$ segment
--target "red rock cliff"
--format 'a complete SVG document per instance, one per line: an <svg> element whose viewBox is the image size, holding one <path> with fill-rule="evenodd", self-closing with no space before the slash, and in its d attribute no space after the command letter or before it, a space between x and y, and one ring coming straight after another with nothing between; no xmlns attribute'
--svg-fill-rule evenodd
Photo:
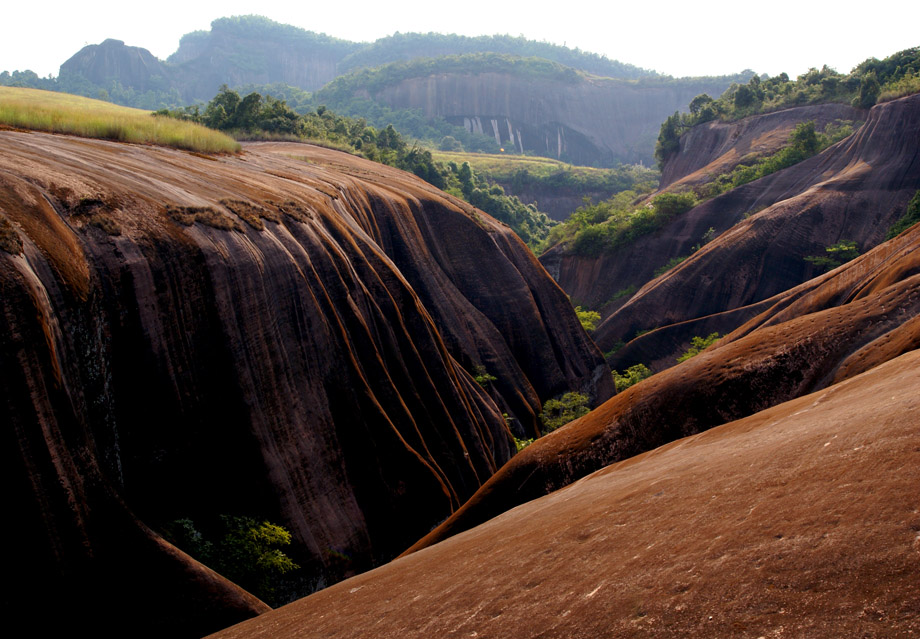
<svg viewBox="0 0 920 639"><path fill-rule="evenodd" d="M4 528L5 547L18 549L12 572L18 582L40 587L40 599L27 586L4 600L4 608L65 607L70 626L92 625L105 634L131 618L133 634L194 636L264 610L263 604L168 545L154 531L176 517L250 513L284 524L294 533L294 558L327 583L391 557L452 512L510 457L514 448L503 411L520 434L532 432L542 399L576 388L601 401L612 391L604 359L581 329L566 298L510 229L402 172L340 154L301 145L252 145L240 157L206 158L183 152L4 130L0 158L0 210L10 252L0 252L0 371L0 403L6 416L2 465L18 526ZM479 365L498 379L483 390L470 374ZM38 625L66 623L49 616Z"/></svg>
<svg viewBox="0 0 920 639"><path fill-rule="evenodd" d="M920 94L873 107L865 124L847 139L801 163L720 195L677 217L665 227L601 258L578 257L555 248L540 259L572 298L601 309L604 319L593 336L604 351L621 341L628 343L641 331L675 324L688 330L660 342L661 333L641 337L635 345L618 352L610 362L618 369L641 361L658 369L672 364L693 335L730 331L752 315L742 310L820 274L820 270L803 258L824 253L825 248L844 240L854 240L862 253L881 243L889 226L903 214L908 202L920 185L920 163L916 142L920 137ZM677 256L688 259L656 279L655 270ZM692 252L711 228L716 238L698 251ZM795 122L789 113L776 121L787 129ZM604 304L631 286L635 293ZM715 154L722 158L732 154L721 148ZM752 123L742 130L761 130ZM719 321L703 322L710 315ZM699 163L707 164L708 153Z"/></svg>

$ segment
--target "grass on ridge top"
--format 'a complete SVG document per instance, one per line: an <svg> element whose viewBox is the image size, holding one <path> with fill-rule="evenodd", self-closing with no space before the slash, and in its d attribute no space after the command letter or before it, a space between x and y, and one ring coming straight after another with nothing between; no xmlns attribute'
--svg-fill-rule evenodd
<svg viewBox="0 0 920 639"><path fill-rule="evenodd" d="M496 179L509 179L516 169L526 169L532 176L547 177L556 172L567 170L577 174L592 175L601 175L608 173L610 169L571 165L555 159L538 156L525 156L512 153L504 154L491 154L432 150L432 156L437 161L445 162L453 161L459 165L467 160L476 173L488 172Z"/></svg>
<svg viewBox="0 0 920 639"><path fill-rule="evenodd" d="M166 146L204 153L234 153L240 150L240 144L228 136L197 124L164 117L155 117L148 111L120 106L105 102L68 94L26 88L0 87L0 124L16 128L68 134L84 137L105 139L125 142Z"/></svg>

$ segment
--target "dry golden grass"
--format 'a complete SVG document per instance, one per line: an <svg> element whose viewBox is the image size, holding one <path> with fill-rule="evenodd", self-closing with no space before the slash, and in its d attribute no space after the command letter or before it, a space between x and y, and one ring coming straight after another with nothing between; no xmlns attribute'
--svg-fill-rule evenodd
<svg viewBox="0 0 920 639"><path fill-rule="evenodd" d="M99 138L134 143L166 146L204 153L236 153L241 145L227 135L193 123L153 115L149 112L73 95L25 88L0 87L0 124L16 128L68 134L84 137Z"/></svg>

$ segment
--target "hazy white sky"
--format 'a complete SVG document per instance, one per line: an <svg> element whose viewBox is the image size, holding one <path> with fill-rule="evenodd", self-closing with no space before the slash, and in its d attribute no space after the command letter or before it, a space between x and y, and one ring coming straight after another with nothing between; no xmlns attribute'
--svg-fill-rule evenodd
<svg viewBox="0 0 920 639"><path fill-rule="evenodd" d="M232 15L259 14L284 23L354 41L371 41L396 32L429 31L470 35L510 34L576 47L674 76L728 74L748 68L772 75L784 71L793 77L825 63L844 73L867 57L884 57L900 50L920 45L920 4L913 0L875 0L869 3L774 0L770 2L635 0L628 4L607 0L522 3L468 0L458 2L355 0L313 2L228 0L217 3L169 0L141 3L105 0L52 0L43 3L9 2L0 15L0 70L32 70L42 76L57 75L60 64L86 45L112 37L147 49L162 60L177 49L180 37L189 31L207 29L213 19Z"/></svg>

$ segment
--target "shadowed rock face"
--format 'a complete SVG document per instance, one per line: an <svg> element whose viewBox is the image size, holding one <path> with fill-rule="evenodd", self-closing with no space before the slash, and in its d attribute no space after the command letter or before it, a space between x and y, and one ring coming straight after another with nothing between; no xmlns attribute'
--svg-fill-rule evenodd
<svg viewBox="0 0 920 639"><path fill-rule="evenodd" d="M697 95L704 92L719 95L727 86L727 82L708 82L637 83L607 78L582 78L569 82L519 77L500 73L463 74L455 73L407 79L382 89L372 97L394 108L420 109L428 118L440 117L471 130L495 138L504 146L521 151L531 151L579 164L650 163L661 122L675 111L682 109Z"/></svg>
<svg viewBox="0 0 920 639"><path fill-rule="evenodd" d="M917 426L920 415L920 353L915 351L841 384L611 466L562 490L510 511L474 529L215 635L221 639L318 637L420 638L462 636L501 637L712 637L784 635L833 639L842 636L910 636L920 631L920 543L916 493L920 472Z"/></svg>
<svg viewBox="0 0 920 639"><path fill-rule="evenodd" d="M818 275L820 270L803 258L823 254L826 247L852 239L863 253L883 240L889 226L903 214L909 200L920 186L920 165L915 142L920 136L920 96L916 95L876 106L871 110L866 123L850 137L809 160L713 198L677 218L660 231L641 238L631 245L596 259L568 255L556 248L540 258L568 294L595 308L603 307L604 320L593 336L605 352L621 341L628 343L609 360L616 369L641 362L659 369L671 365L693 336L729 332L758 312L756 304ZM678 255L690 258L656 279L654 270ZM716 238L694 254L693 248L711 227ZM617 293L631 286L639 288L635 294L604 305ZM651 332L631 342L638 331L671 326L672 333ZM789 115L778 122L789 128Z"/></svg>
<svg viewBox="0 0 920 639"><path fill-rule="evenodd" d="M508 228L402 172L330 151L300 145L252 144L241 156L213 159L176 151L38 134L0 132L0 213L23 243L21 252L0 252L0 381L0 403L7 417L2 462L18 526L4 528L5 547L24 549L14 560L13 577L42 587L41 607L69 604L79 622L110 623L114 632L126 618L142 634L197 635L266 609L262 603L171 547L153 531L178 518L250 513L283 524L294 534L293 558L328 582L389 559L453 511L513 453L505 411L519 434L532 433L542 400L574 388L603 401L613 391L602 357L581 329L564 294ZM35 608L35 595L26 588L4 600L4 609ZM472 378L476 365L498 378L483 390ZM109 601L114 612L103 621L88 601Z"/></svg>

